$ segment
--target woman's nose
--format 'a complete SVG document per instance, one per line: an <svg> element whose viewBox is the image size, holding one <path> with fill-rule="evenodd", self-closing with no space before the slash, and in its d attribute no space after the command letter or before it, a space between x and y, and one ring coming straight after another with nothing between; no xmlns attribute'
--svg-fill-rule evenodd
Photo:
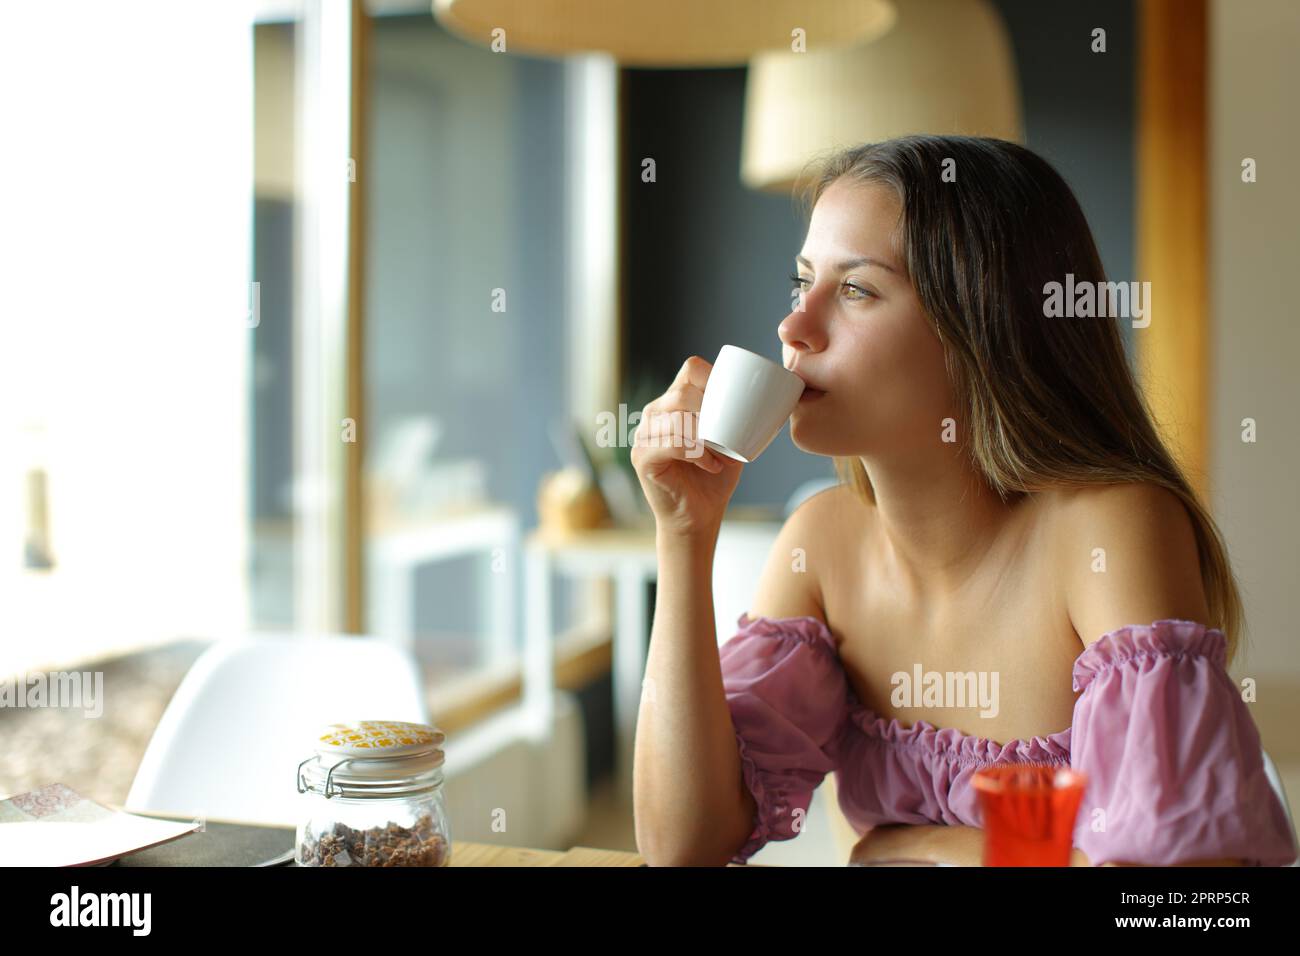
<svg viewBox="0 0 1300 956"><path fill-rule="evenodd" d="M805 293L795 305L794 309L778 326L778 335L784 346L797 351L822 351L826 344L824 321L819 309L810 301L811 296Z"/></svg>

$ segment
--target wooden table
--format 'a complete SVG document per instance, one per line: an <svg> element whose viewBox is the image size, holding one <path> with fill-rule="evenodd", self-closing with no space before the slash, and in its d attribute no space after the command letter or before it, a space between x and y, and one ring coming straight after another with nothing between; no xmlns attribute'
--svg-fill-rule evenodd
<svg viewBox="0 0 1300 956"><path fill-rule="evenodd" d="M586 847L575 847L567 851L554 851L466 842L453 842L451 866L475 867L492 866L561 867L586 867L593 866L638 867L644 864L640 854Z"/></svg>
<svg viewBox="0 0 1300 956"><path fill-rule="evenodd" d="M626 867L637 867L645 865L639 854L635 853L579 846L566 851L552 851L465 842L453 842L453 855L451 865L472 867L485 866ZM730 867L743 866L739 864L726 864ZM746 864L757 867L762 864Z"/></svg>
<svg viewBox="0 0 1300 956"><path fill-rule="evenodd" d="M295 847L296 831L294 827L260 824L244 821L216 820L204 820L204 829L163 845L136 853L114 862L112 866L255 866ZM536 849L456 840L453 835L451 866L470 867L609 867L638 867L645 864L637 853L578 846L565 851ZM175 820L192 820L188 816L154 812L128 811L144 816Z"/></svg>

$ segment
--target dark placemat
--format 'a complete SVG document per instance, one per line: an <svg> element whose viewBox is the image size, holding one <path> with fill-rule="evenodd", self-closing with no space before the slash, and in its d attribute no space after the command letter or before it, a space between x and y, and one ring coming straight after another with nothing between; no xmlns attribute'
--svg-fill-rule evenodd
<svg viewBox="0 0 1300 956"><path fill-rule="evenodd" d="M294 848L297 832L291 827L227 823L206 821L204 831L192 833L171 842L121 858L110 865L117 866L256 866ZM189 820L193 817L145 814L164 819Z"/></svg>

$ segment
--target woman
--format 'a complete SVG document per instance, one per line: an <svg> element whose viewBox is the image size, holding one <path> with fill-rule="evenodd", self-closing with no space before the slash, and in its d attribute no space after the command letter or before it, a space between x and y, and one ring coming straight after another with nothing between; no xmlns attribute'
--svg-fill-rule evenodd
<svg viewBox="0 0 1300 956"><path fill-rule="evenodd" d="M1160 439L1129 369L1115 318L1064 318L1048 301L1052 283L1108 288L1088 224L1068 186L1042 158L1013 143L984 138L911 136L832 155L808 182L809 226L793 277L799 302L778 327L785 362L808 386L790 421L793 442L808 453L833 456L842 483L807 500L788 518L768 559L752 610L719 653L710 590L714 544L742 465L698 445L684 426L669 443L652 436L667 422L694 423L711 366L692 356L667 392L644 407L631 458L657 522L659 584L635 754L634 791L638 847L652 865L743 863L769 840L796 836L816 786L834 769L840 807L860 836L855 862L902 855L976 866L981 854L980 812L970 779L980 767L1006 762L1073 766L1089 776L1075 831L1075 864L1283 864L1295 859L1292 832L1263 772L1259 734L1225 668L1237 651L1242 607L1220 534Z"/></svg>

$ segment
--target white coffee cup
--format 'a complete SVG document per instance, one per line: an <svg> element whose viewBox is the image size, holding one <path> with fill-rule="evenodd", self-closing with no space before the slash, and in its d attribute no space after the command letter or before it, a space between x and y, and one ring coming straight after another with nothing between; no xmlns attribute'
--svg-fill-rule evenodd
<svg viewBox="0 0 1300 956"><path fill-rule="evenodd" d="M801 378L781 365L747 350L731 345L723 345L708 378L698 418L698 438L706 447L743 463L753 462L777 435L793 411L805 387Z"/></svg>

